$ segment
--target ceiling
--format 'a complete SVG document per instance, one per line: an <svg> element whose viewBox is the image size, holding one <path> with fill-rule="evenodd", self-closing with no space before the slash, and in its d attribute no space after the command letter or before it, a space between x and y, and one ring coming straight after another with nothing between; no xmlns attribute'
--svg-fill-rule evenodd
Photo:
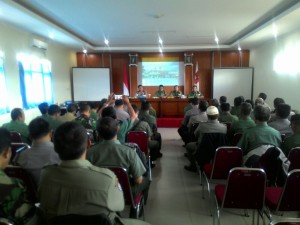
<svg viewBox="0 0 300 225"><path fill-rule="evenodd" d="M243 49L249 49L265 41L274 39L274 29L276 29L279 36L295 30L300 29L300 0L220 0L95 0L0 0L0 21L9 23L28 31L39 37L43 37L43 41L50 42L57 42L79 51L85 48L89 51L159 52L159 46L163 52L217 49L235 49L239 46ZM160 37L164 41L161 46L158 42ZM104 42L105 38L110 42L107 46ZM219 40L218 45L215 40L216 36Z"/></svg>

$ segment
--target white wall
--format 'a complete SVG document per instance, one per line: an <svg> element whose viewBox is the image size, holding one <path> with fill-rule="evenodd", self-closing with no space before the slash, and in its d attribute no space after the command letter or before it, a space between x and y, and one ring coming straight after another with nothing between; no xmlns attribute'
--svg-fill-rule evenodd
<svg viewBox="0 0 300 225"><path fill-rule="evenodd" d="M272 107L274 98L279 97L283 98L287 104L290 104L294 110L300 111L300 45L300 31L297 31L284 36L275 40L270 41L254 49L250 49L250 66L254 68L254 99L261 92L265 92L268 96L266 102ZM281 71L275 71L274 65L281 67ZM280 57L280 61L277 61L278 57ZM294 68L294 71L290 71Z"/></svg>
<svg viewBox="0 0 300 225"><path fill-rule="evenodd" d="M32 39L37 37L32 34L13 27L4 23L0 23L0 51L3 51L5 55L4 63L10 108L18 107L22 107L21 97L20 93L19 74L16 56L18 53L22 53L34 55L47 59L52 63L53 86L54 96L54 102L60 104L67 100L71 100L71 85L70 76L72 67L76 66L76 53L73 51L61 45L51 42L48 43L48 49L45 53L42 51L31 46ZM31 110L26 113L27 118L25 122L29 122L36 114L36 110ZM8 115L0 115L0 125L7 121Z"/></svg>

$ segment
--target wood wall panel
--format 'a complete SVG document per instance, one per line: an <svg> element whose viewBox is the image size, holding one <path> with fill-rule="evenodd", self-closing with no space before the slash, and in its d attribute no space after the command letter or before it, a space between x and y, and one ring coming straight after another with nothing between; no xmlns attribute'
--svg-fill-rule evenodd
<svg viewBox="0 0 300 225"><path fill-rule="evenodd" d="M249 62L250 52L247 50L240 51L197 51L193 52L193 66L185 66L185 87L180 86L180 90L185 94L189 93L194 83L194 77L196 62L198 62L199 78L199 89L205 97L207 99L211 98L212 94L212 68L231 67L249 67ZM117 94L123 94L123 84L124 64L128 75L130 88L130 95L134 95L137 90L137 66L129 66L129 57L128 53L89 53L85 54L81 53L77 53L77 67L105 67L111 69L111 73L112 85L111 90ZM139 63L143 57L152 57L156 58L169 57L178 57L180 61L184 61L184 52L177 52L173 53L164 53L163 55L159 53L137 53ZM147 87L147 91L153 96L158 87L154 86ZM172 87L165 87L168 94L171 91Z"/></svg>

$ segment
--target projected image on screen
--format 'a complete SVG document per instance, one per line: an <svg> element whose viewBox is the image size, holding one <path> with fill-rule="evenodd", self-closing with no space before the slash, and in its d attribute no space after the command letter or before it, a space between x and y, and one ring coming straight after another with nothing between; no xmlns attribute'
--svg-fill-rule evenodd
<svg viewBox="0 0 300 225"><path fill-rule="evenodd" d="M147 86L157 86L161 84L166 85L164 86L182 85L183 83L183 78L182 74L183 68L183 63L179 62L142 62L141 68L142 85Z"/></svg>

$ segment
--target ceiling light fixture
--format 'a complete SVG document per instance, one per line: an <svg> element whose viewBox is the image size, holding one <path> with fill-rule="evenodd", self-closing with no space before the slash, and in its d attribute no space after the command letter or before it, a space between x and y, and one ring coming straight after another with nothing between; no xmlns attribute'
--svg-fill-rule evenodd
<svg viewBox="0 0 300 225"><path fill-rule="evenodd" d="M215 39L214 39L217 44L219 44L219 40L217 36L215 36Z"/></svg>
<svg viewBox="0 0 300 225"><path fill-rule="evenodd" d="M241 51L242 50L240 46L238 46L238 51Z"/></svg>
<svg viewBox="0 0 300 225"><path fill-rule="evenodd" d="M104 42L106 46L107 45L109 44L109 41L105 38Z"/></svg>
<svg viewBox="0 0 300 225"><path fill-rule="evenodd" d="M158 41L161 46L163 43L162 38L161 40L160 36Z"/></svg>
<svg viewBox="0 0 300 225"><path fill-rule="evenodd" d="M85 49L83 49L83 53L86 54L87 52L87 50Z"/></svg>
<svg viewBox="0 0 300 225"><path fill-rule="evenodd" d="M274 37L277 38L278 32L278 31L277 27L275 23L273 23L272 30Z"/></svg>
<svg viewBox="0 0 300 225"><path fill-rule="evenodd" d="M161 47L159 47L159 52L162 53L163 53L163 51Z"/></svg>

